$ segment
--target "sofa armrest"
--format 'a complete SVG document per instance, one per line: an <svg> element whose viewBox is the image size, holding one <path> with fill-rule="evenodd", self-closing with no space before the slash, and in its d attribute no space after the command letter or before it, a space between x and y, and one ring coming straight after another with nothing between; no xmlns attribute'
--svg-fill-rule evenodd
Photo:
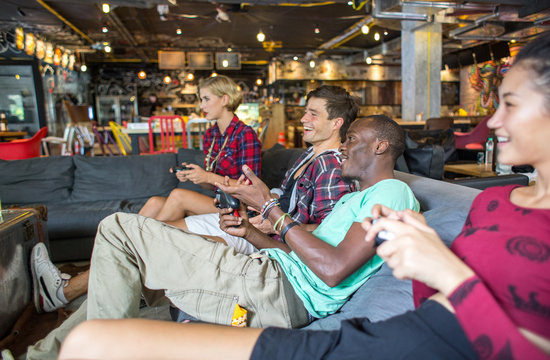
<svg viewBox="0 0 550 360"><path fill-rule="evenodd" d="M526 186L529 184L529 180L528 176L521 174L511 174L507 175L503 175L479 178L467 178L451 180L446 180L451 183L465 186L478 189L483 190L489 187L498 186L502 186L506 185L515 184Z"/></svg>

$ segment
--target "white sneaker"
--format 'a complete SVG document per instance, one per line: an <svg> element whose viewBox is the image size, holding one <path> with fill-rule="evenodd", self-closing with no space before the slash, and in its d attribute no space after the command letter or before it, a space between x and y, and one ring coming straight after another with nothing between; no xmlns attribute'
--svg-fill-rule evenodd
<svg viewBox="0 0 550 360"><path fill-rule="evenodd" d="M33 281L33 294L35 307L38 313L53 311L68 304L64 300L60 299L58 294L62 289L64 281L59 270L51 261L44 243L38 243L32 249L30 262Z"/></svg>

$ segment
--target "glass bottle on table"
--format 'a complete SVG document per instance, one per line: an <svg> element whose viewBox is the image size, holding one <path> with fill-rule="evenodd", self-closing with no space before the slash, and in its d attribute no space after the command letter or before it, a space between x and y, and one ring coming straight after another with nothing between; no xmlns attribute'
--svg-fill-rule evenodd
<svg viewBox="0 0 550 360"><path fill-rule="evenodd" d="M492 137L489 137L485 145L485 165L486 169L488 169L492 170L493 168L494 145L494 141Z"/></svg>

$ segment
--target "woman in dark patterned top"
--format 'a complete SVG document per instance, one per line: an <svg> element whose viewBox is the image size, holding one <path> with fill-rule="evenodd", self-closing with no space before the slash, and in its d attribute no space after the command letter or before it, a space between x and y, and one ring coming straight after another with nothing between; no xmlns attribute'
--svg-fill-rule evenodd
<svg viewBox="0 0 550 360"><path fill-rule="evenodd" d="M372 323L367 319L344 320L339 331L308 331L273 328L263 329L239 329L200 324L183 325L141 320L113 320L86 324L67 342L61 358L132 358L146 354L167 359L183 358L270 359L550 359L550 32L522 48L499 88L500 106L488 123L498 137L498 159L501 163L514 165L531 164L537 171L536 184L526 187L511 186L488 188L475 199L463 229L449 250L420 214L409 211L396 212L381 206L373 210L373 217L381 217L373 226L368 220L363 225L367 232L366 241L372 241L382 229L395 236L379 246L376 253L393 269L395 277L414 280L415 310L382 322ZM124 339L113 343L109 334L127 333ZM115 356L110 351L115 347L119 352Z"/></svg>

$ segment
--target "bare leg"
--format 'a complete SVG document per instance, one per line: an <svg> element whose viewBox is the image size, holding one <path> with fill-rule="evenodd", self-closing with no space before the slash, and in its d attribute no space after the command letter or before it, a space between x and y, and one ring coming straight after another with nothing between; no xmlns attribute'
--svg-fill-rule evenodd
<svg viewBox="0 0 550 360"><path fill-rule="evenodd" d="M68 284L63 289L63 293L65 297L69 302L83 295L87 292L89 275L89 270L86 271L75 276L68 280Z"/></svg>
<svg viewBox="0 0 550 360"><path fill-rule="evenodd" d="M178 220L190 215L206 214L209 213L218 212L211 197L186 189L174 189L170 194L161 210L155 218L156 220L163 221L173 221Z"/></svg>
<svg viewBox="0 0 550 360"><path fill-rule="evenodd" d="M80 325L72 331L63 343L58 359L151 359L155 358L162 359L249 359L255 344L263 329L255 328L239 328L224 326L204 324L185 324L139 319L125 319L123 320L96 320L88 321Z"/></svg>
<svg viewBox="0 0 550 360"><path fill-rule="evenodd" d="M148 200L139 212L140 215L146 216L152 218L156 218L156 217L162 209L167 199L166 197L154 196L149 199Z"/></svg>

